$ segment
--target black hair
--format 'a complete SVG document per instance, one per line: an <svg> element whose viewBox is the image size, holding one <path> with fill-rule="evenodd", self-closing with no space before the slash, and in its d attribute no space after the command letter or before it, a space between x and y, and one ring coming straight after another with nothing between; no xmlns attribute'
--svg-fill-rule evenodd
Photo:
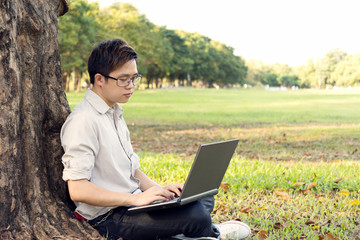
<svg viewBox="0 0 360 240"><path fill-rule="evenodd" d="M104 75L107 75L114 70L119 67L120 67L130 60L134 60L137 62L138 57L136 52L131 46L127 44L127 42L121 39L112 39L114 40L109 40L101 42L95 47L90 55L88 62L88 70L90 78L90 82L94 85L94 78L95 74L100 73Z"/></svg>

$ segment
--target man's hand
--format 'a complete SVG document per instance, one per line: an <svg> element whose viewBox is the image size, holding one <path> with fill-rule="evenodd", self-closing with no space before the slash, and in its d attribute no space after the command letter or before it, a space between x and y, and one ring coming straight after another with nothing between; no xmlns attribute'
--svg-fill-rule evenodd
<svg viewBox="0 0 360 240"><path fill-rule="evenodd" d="M133 194L134 199L133 200L133 205L136 206L141 206L150 204L155 201L166 201L171 200L176 196L174 195L177 194L172 191L173 190L175 191L179 192L179 190L176 186L176 185L170 185L166 187L164 187L154 186L141 193L137 194ZM166 188L170 186L171 186L170 188L171 190L166 189Z"/></svg>
<svg viewBox="0 0 360 240"><path fill-rule="evenodd" d="M178 196L182 195L181 194L181 192L183 188L183 184L177 184L173 185L168 185L164 187L167 190L175 194L175 197Z"/></svg>

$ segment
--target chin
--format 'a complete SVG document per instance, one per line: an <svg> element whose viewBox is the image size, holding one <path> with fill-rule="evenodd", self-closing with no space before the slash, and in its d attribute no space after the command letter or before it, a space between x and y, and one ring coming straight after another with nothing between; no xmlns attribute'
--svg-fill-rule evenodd
<svg viewBox="0 0 360 240"><path fill-rule="evenodd" d="M126 99L127 100L121 100L117 102L121 104L122 103L126 103L130 100Z"/></svg>

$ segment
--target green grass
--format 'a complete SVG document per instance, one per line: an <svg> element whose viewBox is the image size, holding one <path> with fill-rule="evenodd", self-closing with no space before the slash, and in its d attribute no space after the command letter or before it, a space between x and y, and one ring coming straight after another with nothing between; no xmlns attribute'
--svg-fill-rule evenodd
<svg viewBox="0 0 360 240"><path fill-rule="evenodd" d="M336 191L345 189L351 192L357 192L360 188L359 184L360 178L360 166L353 161L315 162L307 162L301 161L297 162L293 161L289 162L277 162L261 160L251 160L237 156L233 157L223 181L229 184L229 191L233 192L242 191L254 191L284 189L291 192L296 191L305 190L310 183L316 182L318 184L312 190L313 193L320 193L334 190ZM142 161L142 168L148 175L158 179L164 184L167 182L184 182L192 163L192 157L182 157L172 154L156 154L145 152L141 152ZM293 186L298 182L304 182L303 186ZM334 179L342 178L344 179L335 184ZM174 169L180 169L175 176L172 171Z"/></svg>
<svg viewBox="0 0 360 240"><path fill-rule="evenodd" d="M230 125L231 126L241 123L283 123L306 122L320 122L324 123L335 122L358 122L360 118L360 92L354 92L354 94L328 94L311 91L283 92L273 92L261 90L241 90L227 89L223 90L209 89L171 89L169 90L159 90L140 92L135 94L130 104L124 106L125 110L130 109L127 118L137 120L142 119L146 119L146 121L174 123L193 123L205 125L212 124Z"/></svg>
<svg viewBox="0 0 360 240"><path fill-rule="evenodd" d="M360 118L360 89L354 89L339 91L322 91L312 90L290 91L275 92L258 89L251 90L247 89L205 89L183 88L174 88L172 89L140 90L136 90L129 103L123 105L125 112L127 121L142 124L176 124L183 123L187 124L206 125L212 124L219 125L232 126L244 123L306 123L310 122L329 123L339 122L340 123L359 122ZM72 108L79 100L83 94L68 93L70 105Z"/></svg>
<svg viewBox="0 0 360 240"><path fill-rule="evenodd" d="M265 230L268 234L268 239L316 239L329 233L333 236L342 239L360 239L359 229L360 221L359 215L360 211L359 183L360 179L360 167L356 161L312 162L278 162L246 159L236 156L231 163L224 178L223 182L227 184L228 188L220 188L220 192L216 197L216 204L213 216L214 222L220 222L232 219L237 219L248 223L253 229L252 239L258 239L256 231ZM151 153L143 152L140 155L142 159L142 168L150 177L155 179L162 184L184 182L193 159L172 154ZM311 182L318 184L309 191L305 191ZM284 199L275 192L286 193L288 197ZM343 178L340 182L334 183L334 179ZM297 186L293 184L303 182L305 185Z"/></svg>
<svg viewBox="0 0 360 240"><path fill-rule="evenodd" d="M135 93L129 103L124 105L125 115L131 134L134 148L141 156L142 169L152 178L162 184L183 182L186 176L199 144L233 138L240 138L240 143L223 181L225 183L216 198L215 210L212 215L215 222L237 219L246 222L253 230L252 239L257 239L260 231L267 233L269 239L321 239L331 235L340 239L360 239L360 166L358 161L360 157L360 89L349 89L340 91L310 90L279 92L273 92L257 89L206 89L178 88L174 89L140 90ZM72 108L82 99L84 92L68 94L69 103ZM316 183L316 186L308 190L310 183ZM338 183L334 180L339 178L343 178Z"/></svg>

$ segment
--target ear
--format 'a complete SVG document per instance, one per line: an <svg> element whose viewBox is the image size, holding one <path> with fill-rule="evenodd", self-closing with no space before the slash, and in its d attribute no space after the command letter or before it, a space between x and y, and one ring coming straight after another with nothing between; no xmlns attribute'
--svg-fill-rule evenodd
<svg viewBox="0 0 360 240"><path fill-rule="evenodd" d="M105 77L98 73L94 75L94 86L99 87L101 88L103 85L105 81Z"/></svg>

